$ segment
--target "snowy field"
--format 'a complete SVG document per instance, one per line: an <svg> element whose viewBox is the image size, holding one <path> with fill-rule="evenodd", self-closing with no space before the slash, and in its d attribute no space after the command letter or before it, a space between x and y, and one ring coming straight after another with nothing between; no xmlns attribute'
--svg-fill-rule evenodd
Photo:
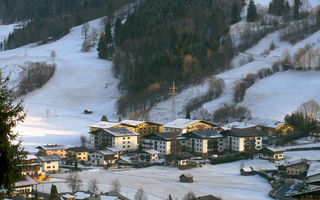
<svg viewBox="0 0 320 200"><path fill-rule="evenodd" d="M80 172L79 174L83 182L81 190L87 190L87 184L91 178L96 178L99 183L99 189L105 192L110 190L110 181L118 177L122 187L122 194L132 199L133 199L136 192L139 187L142 187L150 200L165 200L170 193L175 198L181 199L188 191L193 191L197 196L211 194L220 197L225 200L229 199L248 200L263 200L270 199L268 193L272 188L266 180L257 175L253 176L241 176L239 170L242 161L218 165L206 165L201 168L181 171L175 168L154 167L139 169L131 169L126 171L112 172L101 170L91 170ZM244 167L256 166L271 167L274 165L264 160L255 159L243 161ZM194 183L179 183L179 176L183 173L193 174L194 178ZM58 191L63 192L70 191L70 190L65 183L57 183ZM50 191L51 184L43 184L38 186L39 190L47 192ZM67 176L64 174L52 175L57 178L63 178Z"/></svg>
<svg viewBox="0 0 320 200"><path fill-rule="evenodd" d="M88 125L100 120L102 115L106 114L110 120L117 119L115 103L120 96L117 89L118 80L113 77L111 68L112 66L111 62L99 59L95 47L89 53L84 53L80 51L83 39L81 32L81 26L72 29L69 34L57 41L49 44L34 47L30 45L7 51L0 52L0 60L5 76L10 74L13 82L19 78L20 66L28 62L42 61L47 62L52 62L50 55L51 50L55 50L57 54L56 60L54 61L57 65L56 72L49 82L40 89L34 91L26 95L24 99L25 110L27 111L27 117L24 123L20 124L17 129L23 136L23 143L28 149L32 151L34 146L49 143L67 144L74 145L80 143L79 135L87 135L88 129ZM90 22L91 27L95 27L100 32L101 28L99 19ZM93 110L93 114L87 115L82 114L84 109L89 109Z"/></svg>
<svg viewBox="0 0 320 200"><path fill-rule="evenodd" d="M320 160L320 150L311 150L307 151L290 151L284 152L284 159L288 160L289 161L302 159L315 160Z"/></svg>

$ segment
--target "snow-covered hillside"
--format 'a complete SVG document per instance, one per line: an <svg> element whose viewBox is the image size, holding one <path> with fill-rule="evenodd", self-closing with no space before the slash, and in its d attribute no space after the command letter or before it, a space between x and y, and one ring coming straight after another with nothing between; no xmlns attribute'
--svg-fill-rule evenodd
<svg viewBox="0 0 320 200"><path fill-rule="evenodd" d="M113 77L111 68L113 63L104 60L98 59L97 52L94 47L89 53L84 53L80 51L83 39L81 32L81 26L72 29L69 34L57 41L49 44L33 47L30 45L7 51L0 52L0 61L5 74L11 74L12 79L18 79L18 74L21 70L20 66L27 62L41 61L52 62L50 55L51 50L55 50L57 54L56 60L54 61L57 65L56 72L49 82L40 89L34 91L26 95L24 99L25 110L27 111L27 117L24 122L19 125L17 129L23 136L23 143L28 149L37 145L45 143L74 144L80 144L79 136L83 134L87 136L88 130L88 125L100 120L102 115L106 114L109 119L117 119L115 104L120 95L117 89L118 80ZM90 26L94 27L98 30L103 30L100 26L100 19L90 22ZM88 115L83 114L84 109L92 109L94 114Z"/></svg>
<svg viewBox="0 0 320 200"><path fill-rule="evenodd" d="M302 90L302 86L309 88L318 87L317 79L320 77L318 73L309 72L310 76L306 83L303 78L297 78L294 82L290 82L295 78L289 73L283 73L276 75L264 80L259 81L248 90L242 104L248 107L252 112L254 117L264 118L269 118L283 120L283 116L297 109L298 106L307 100L314 99L320 102L316 89ZM294 45L292 45L287 42L281 41L279 31L276 31L267 35L251 48L235 57L233 63L233 69L217 75L217 77L223 79L226 86L224 91L220 97L210 102L205 103L200 109L204 110L211 114L225 104L231 105L233 102L234 86L249 73L256 73L259 69L271 67L274 62L278 61L285 50L288 50L292 57L299 48L303 48L307 44L311 44L315 50L320 47L320 31L315 33ZM185 106L189 100L207 92L209 85L206 83L202 85L192 86L182 91L178 91L175 101L175 109L178 117L185 117ZM164 122L172 120L172 98L155 105L150 112L150 116L152 120L157 120L160 122ZM253 56L253 61L241 66L239 61L244 59L246 55ZM269 50L269 47L272 42L275 44L275 49L271 51L268 55L263 55L266 50ZM298 96L295 99L293 94L286 97L284 89L292 91ZM269 1L255 1L264 6L269 5ZM277 102L282 102L286 100L285 106L276 105L271 106ZM312 1L312 7L320 5L320 1ZM305 77L304 72L297 72L296 78L300 76ZM284 87L276 87L277 84L271 81L275 81ZM301 87L296 88L295 85L301 85ZM194 111L190 116L194 116ZM242 24L246 22L238 22ZM288 77L288 82L285 81ZM299 93L303 91L303 94ZM199 116L197 113L195 116Z"/></svg>

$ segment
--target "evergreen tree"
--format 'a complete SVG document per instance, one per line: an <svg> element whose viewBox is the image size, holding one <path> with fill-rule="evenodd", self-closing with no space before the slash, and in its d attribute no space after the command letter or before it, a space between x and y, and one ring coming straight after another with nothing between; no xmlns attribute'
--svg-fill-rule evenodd
<svg viewBox="0 0 320 200"><path fill-rule="evenodd" d="M105 36L107 44L111 44L113 40L112 39L111 26L110 22L107 22L105 26L105 31L104 29L105 35Z"/></svg>
<svg viewBox="0 0 320 200"><path fill-rule="evenodd" d="M103 33L101 33L98 45L98 48L97 49L99 58L106 59L107 57L107 50L108 50L105 34Z"/></svg>
<svg viewBox="0 0 320 200"><path fill-rule="evenodd" d="M191 119L190 112L188 108L186 111L186 119Z"/></svg>
<svg viewBox="0 0 320 200"><path fill-rule="evenodd" d="M234 2L234 3L231 14L231 24L234 24L240 21L241 17L240 14L240 10L239 6L237 2Z"/></svg>
<svg viewBox="0 0 320 200"><path fill-rule="evenodd" d="M58 200L59 199L58 195L58 191L56 185L52 184L51 188L50 197L49 195L49 200Z"/></svg>
<svg viewBox="0 0 320 200"><path fill-rule="evenodd" d="M173 199L170 193L167 199L168 200L173 200Z"/></svg>
<svg viewBox="0 0 320 200"><path fill-rule="evenodd" d="M114 39L117 46L119 46L121 43L122 38L122 34L121 27L122 29L121 19L119 18L117 18L115 23L114 34Z"/></svg>
<svg viewBox="0 0 320 200"><path fill-rule="evenodd" d="M138 150L140 152L144 151L143 150L143 146L142 143L139 143Z"/></svg>
<svg viewBox="0 0 320 200"><path fill-rule="evenodd" d="M17 103L15 102L16 98L15 99L14 91L8 88L9 78L3 79L1 69L0 72L0 122L0 173L0 200L3 192L11 193L13 189L15 182L19 180L21 173L22 167L18 167L21 166L22 152L21 154L22 149L20 143L14 145L13 142L17 137L17 133L12 132L17 123L24 120L25 115L24 110L22 104L22 100Z"/></svg>
<svg viewBox="0 0 320 200"><path fill-rule="evenodd" d="M301 4L301 0L294 0L293 14L295 19L299 19L299 12Z"/></svg>
<svg viewBox="0 0 320 200"><path fill-rule="evenodd" d="M252 22L256 21L257 17L257 9L255 4L253 0L250 0L247 11L247 20L248 22Z"/></svg>
<svg viewBox="0 0 320 200"><path fill-rule="evenodd" d="M103 115L101 119L101 121L105 121L108 122L109 121L106 115Z"/></svg>

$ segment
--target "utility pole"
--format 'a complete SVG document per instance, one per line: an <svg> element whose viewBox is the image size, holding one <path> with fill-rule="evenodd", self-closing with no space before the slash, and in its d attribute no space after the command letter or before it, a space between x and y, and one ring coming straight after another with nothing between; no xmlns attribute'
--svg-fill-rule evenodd
<svg viewBox="0 0 320 200"><path fill-rule="evenodd" d="M171 88L168 88L172 91L168 94L171 96L172 96L172 120L175 120L176 118L175 103L175 98L177 93L176 90L179 89L175 87L175 83L174 80Z"/></svg>

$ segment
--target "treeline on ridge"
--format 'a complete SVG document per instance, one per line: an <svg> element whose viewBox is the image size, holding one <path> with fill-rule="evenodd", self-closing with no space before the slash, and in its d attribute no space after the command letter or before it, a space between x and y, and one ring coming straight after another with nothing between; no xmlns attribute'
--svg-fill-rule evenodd
<svg viewBox="0 0 320 200"><path fill-rule="evenodd" d="M81 24L87 21L92 20L107 15L111 15L114 11L131 2L136 0L86 0L82 1L78 0L49 0L9 0L11 1L0 0L0 11L5 10L4 12L0 12L2 21L6 23L9 23L17 21L26 20L22 27L15 29L13 33L10 34L7 40L3 41L0 45L0 49L13 49L30 43L39 42L42 44L52 40L58 39L69 33L70 28ZM3 14L10 11L11 12L7 16Z"/></svg>

